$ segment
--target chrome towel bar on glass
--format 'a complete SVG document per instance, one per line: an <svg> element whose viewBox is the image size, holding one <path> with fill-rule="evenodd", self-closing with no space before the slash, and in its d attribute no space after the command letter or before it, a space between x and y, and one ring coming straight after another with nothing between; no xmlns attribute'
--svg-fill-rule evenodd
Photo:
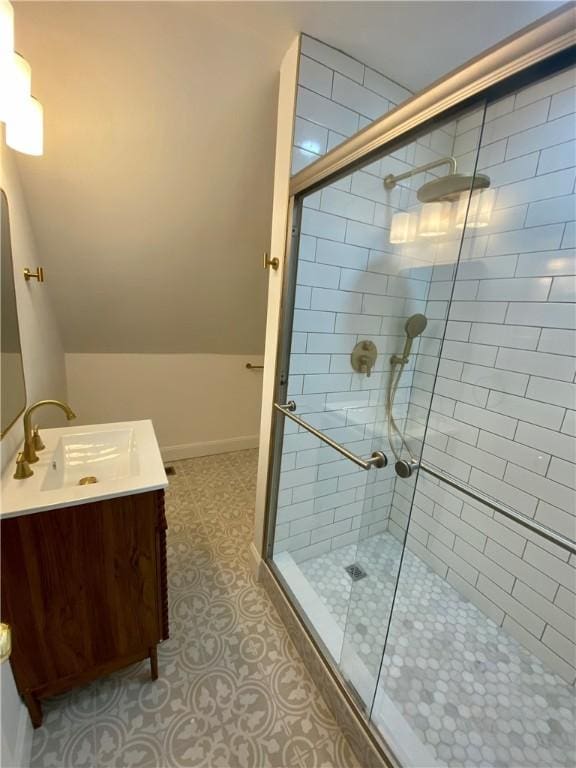
<svg viewBox="0 0 576 768"><path fill-rule="evenodd" d="M284 405L280 405L274 402L274 407L286 417L290 419L347 458L363 469L368 470L373 467L378 468L384 468L387 464L387 458L383 452L379 451L375 451L369 459L364 459L358 456L319 431L302 419L293 413L296 409L296 402L290 401Z"/></svg>

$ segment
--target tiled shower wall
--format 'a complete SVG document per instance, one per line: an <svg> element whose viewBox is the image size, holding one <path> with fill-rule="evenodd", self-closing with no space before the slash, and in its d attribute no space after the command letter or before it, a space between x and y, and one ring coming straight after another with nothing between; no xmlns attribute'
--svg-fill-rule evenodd
<svg viewBox="0 0 576 768"><path fill-rule="evenodd" d="M424 310L427 284L420 279L398 279L398 273L408 265L384 251L388 242L387 228L391 211L406 204L410 189L400 187L391 195L382 188L383 174L404 170L414 162L424 162L453 144L453 136L439 131L435 147L414 146L389 159L384 169L378 162L306 199L302 222L290 370L289 395L296 400L299 414L337 441L364 457L377 448L388 450L381 437L373 442L374 433L382 434L382 395L386 381L382 374L390 354L402 347L401 319L406 312ZM296 561L307 559L386 528L395 480L392 467L373 473L365 473L286 419L275 551L289 550ZM334 49L304 35L302 42L293 165L296 172L409 96L409 91ZM380 356L370 378L352 371L349 356L356 342L367 337L377 344ZM407 400L408 390L406 386L397 400Z"/></svg>
<svg viewBox="0 0 576 768"><path fill-rule="evenodd" d="M576 295L574 226L576 162L575 73L572 68L511 95L487 108L478 168L489 175L497 194L495 210L489 228L467 231L450 310L424 455L429 462L526 515L575 539L576 423ZM575 676L576 558L476 503L420 476L412 515L409 545L438 572L493 619L570 682ZM417 422L424 422L437 358L419 355L409 415ZM455 266L439 264L434 268L426 312L431 317L446 316ZM473 115L458 122L454 153L463 171L472 171L480 127ZM393 517L403 524L410 507L411 487L397 481Z"/></svg>

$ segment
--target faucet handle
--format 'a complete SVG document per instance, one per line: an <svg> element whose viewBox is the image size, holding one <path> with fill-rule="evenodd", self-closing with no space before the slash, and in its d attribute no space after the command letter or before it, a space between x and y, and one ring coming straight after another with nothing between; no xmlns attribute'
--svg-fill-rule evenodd
<svg viewBox="0 0 576 768"><path fill-rule="evenodd" d="M369 355L361 355L359 358L360 365L359 370L362 373L366 374L367 377L370 377L371 373L371 369L374 362Z"/></svg>
<svg viewBox="0 0 576 768"><path fill-rule="evenodd" d="M24 479L28 478L34 474L33 470L30 467L28 461L27 461L23 452L19 452L17 456L16 463L16 469L14 475L13 474L14 479Z"/></svg>
<svg viewBox="0 0 576 768"><path fill-rule="evenodd" d="M32 438L35 451L44 450L45 446L39 433L39 426L35 424Z"/></svg>

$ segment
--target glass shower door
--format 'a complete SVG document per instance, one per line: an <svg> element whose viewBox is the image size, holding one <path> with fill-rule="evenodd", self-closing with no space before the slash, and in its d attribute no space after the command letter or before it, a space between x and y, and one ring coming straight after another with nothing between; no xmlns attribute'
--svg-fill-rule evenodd
<svg viewBox="0 0 576 768"><path fill-rule="evenodd" d="M418 480L397 478L394 492L410 500L408 528L372 718L404 765L483 766L574 766L576 753L574 681L576 677L576 562L574 484L576 460L574 418L576 363L574 212L575 70L573 66L488 104L482 120L459 123L454 152L460 168L466 169L466 142L482 135L477 169L490 178L489 208L470 203L454 283L453 264L432 275L425 315L444 313L444 302L452 291L437 376L430 380L433 390ZM423 367L418 349L415 369Z"/></svg>
<svg viewBox="0 0 576 768"><path fill-rule="evenodd" d="M470 112L436 127L297 201L296 208L289 321L277 405L277 472L276 517L271 544L273 565L309 626L368 711L374 698L412 503L413 482L407 479L399 489L396 465L407 474L419 460L446 321L462 233L457 216L464 217L475 178L473 172L455 182L453 155L459 120L473 119ZM446 178L461 185L457 205L449 201ZM467 145L473 171L478 141ZM432 277L438 280L430 303ZM482 120L483 107L475 110Z"/></svg>

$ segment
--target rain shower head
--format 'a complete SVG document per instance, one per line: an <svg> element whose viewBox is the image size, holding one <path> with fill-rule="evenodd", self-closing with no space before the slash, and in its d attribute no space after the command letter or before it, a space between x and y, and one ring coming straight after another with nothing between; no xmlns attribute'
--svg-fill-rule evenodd
<svg viewBox="0 0 576 768"><path fill-rule="evenodd" d="M457 167L456 160L450 156L435 160L416 167L399 175L389 174L384 179L384 187L389 190L394 188L399 181L429 171L442 165L449 165L449 173L424 184L417 191L418 200L423 203L457 200L461 194L488 188L491 182L490 177L484 174L467 175L457 173Z"/></svg>
<svg viewBox="0 0 576 768"><path fill-rule="evenodd" d="M424 184L418 189L417 194L418 200L423 203L443 201L452 201L456 200L464 193L485 189L490 186L490 177L484 174L477 174L472 176L456 173L437 178Z"/></svg>

